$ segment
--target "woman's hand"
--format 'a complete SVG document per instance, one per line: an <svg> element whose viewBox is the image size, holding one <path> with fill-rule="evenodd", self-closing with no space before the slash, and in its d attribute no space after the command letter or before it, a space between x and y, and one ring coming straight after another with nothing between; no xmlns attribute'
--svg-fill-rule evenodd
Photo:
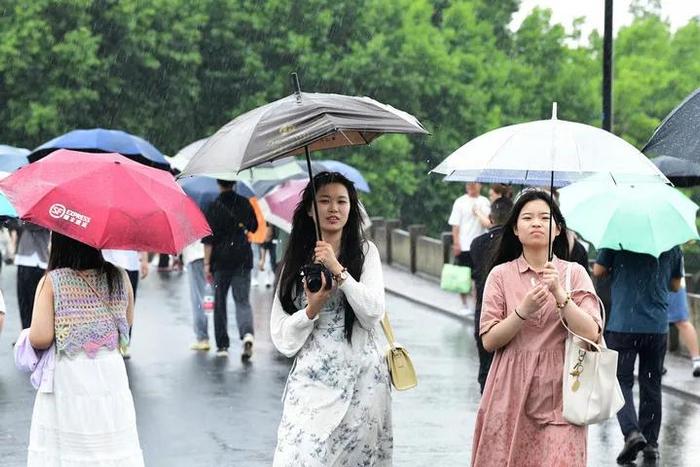
<svg viewBox="0 0 700 467"><path fill-rule="evenodd" d="M549 294L547 287L543 283L539 283L527 293L517 309L520 314L525 318L527 318L545 305Z"/></svg>
<svg viewBox="0 0 700 467"><path fill-rule="evenodd" d="M546 262L542 274L542 281L558 303L563 302L566 298L566 293L561 285L560 281L559 272L552 262Z"/></svg>
<svg viewBox="0 0 700 467"><path fill-rule="evenodd" d="M331 245L328 242L322 241L317 241L314 251L314 261L323 265L334 275L342 273L343 267L339 262Z"/></svg>
<svg viewBox="0 0 700 467"><path fill-rule="evenodd" d="M306 293L307 303L306 314L309 319L313 319L318 315L329 298L333 290L333 288L326 290L326 279L324 274L321 274L322 285L320 290L316 292L311 292L308 288L306 280L303 280L305 295Z"/></svg>

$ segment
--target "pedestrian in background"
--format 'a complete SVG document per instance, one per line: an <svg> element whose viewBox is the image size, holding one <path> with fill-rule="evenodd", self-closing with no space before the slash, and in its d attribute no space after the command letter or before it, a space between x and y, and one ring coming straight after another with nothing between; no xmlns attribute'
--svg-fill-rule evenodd
<svg viewBox="0 0 700 467"><path fill-rule="evenodd" d="M659 459L658 438L662 416L661 376L667 347L669 290L676 291L680 289L683 272L681 249L677 246L663 253L657 258L651 255L621 250L600 249L593 272L596 277L612 276L611 290L612 308L606 326L605 339L608 347L618 352L617 375L626 403L616 416L625 440L623 448L616 459L619 464L633 463L641 450L646 460L655 460ZM640 403L638 416L634 403L633 389L635 377L634 372L637 356L639 356L638 378Z"/></svg>
<svg viewBox="0 0 700 467"><path fill-rule="evenodd" d="M32 313L37 285L44 275L48 264L50 231L37 225L22 221L20 228L17 247L14 261L17 266L17 297L22 329L28 328L32 321Z"/></svg>
<svg viewBox="0 0 700 467"><path fill-rule="evenodd" d="M512 200L512 187L509 185L497 183L490 185L488 193L488 197L491 204L498 199L505 197Z"/></svg>
<svg viewBox="0 0 700 467"><path fill-rule="evenodd" d="M691 362L691 370L694 377L700 377L700 351L698 345L698 339L697 332L693 324L689 320L688 301L685 280L685 277L681 281L681 287L677 292L669 291L669 297L668 316L669 324L673 324L677 328L679 340L686 348L690 354Z"/></svg>
<svg viewBox="0 0 700 467"><path fill-rule="evenodd" d="M265 274L265 283L266 287L270 287L272 283L276 280L277 258L276 246L277 232L275 227L267 223L266 236L265 241L260 244L260 256L258 266L259 272ZM266 268L266 263L269 264L269 268Z"/></svg>
<svg viewBox="0 0 700 467"><path fill-rule="evenodd" d="M217 180L220 190L220 194L207 210L207 220L214 235L201 239L204 246L204 271L206 279L215 283L214 331L217 348L216 357L228 357L230 342L228 333L227 296L230 287L236 307L236 319L240 337L243 342L242 361L248 361L252 357L254 340L253 314L250 302L251 270L253 266L253 255L250 243L246 234L257 230L258 225L254 210L248 200L234 191L235 181Z"/></svg>
<svg viewBox="0 0 700 467"><path fill-rule="evenodd" d="M124 362L117 349L128 343L129 326L133 320L133 292L125 272L104 260L100 250L54 232L47 272L38 285L28 342L36 349L46 349L55 344L56 352L52 392L38 391L33 409L28 451L28 466L44 467L56 465L125 466L144 466L137 430L134 406Z"/></svg>
<svg viewBox="0 0 700 467"><path fill-rule="evenodd" d="M587 451L586 441L587 427L570 425L563 417L562 373L567 332L560 322L560 314L574 332L593 341L598 341L601 329L599 305L590 278L580 265L566 261L568 250L565 219L555 204L551 212L555 221L552 230L554 258L549 262L550 195L541 191L529 191L518 197L505 225L484 290L480 328L484 349L495 353L477 415L472 452L472 465L481 467L529 464L547 466L585 466ZM563 285L569 270L573 295Z"/></svg>
<svg viewBox="0 0 700 467"><path fill-rule="evenodd" d="M204 309L204 299L206 290L207 282L204 271L204 244L199 240L187 246L182 252L182 260L186 268L187 272L193 319L193 328L196 340L190 347L192 350L203 351L209 351L210 347L208 329L208 317Z"/></svg>
<svg viewBox="0 0 700 467"><path fill-rule="evenodd" d="M2 329L3 331L5 321L6 313L6 307L4 299L4 294L3 296L1 289L0 291L0 336L2 333Z"/></svg>
<svg viewBox="0 0 700 467"><path fill-rule="evenodd" d="M484 349L479 330L479 326L485 282L488 275L495 249L501 237L503 226L506 222L513 207L513 201L508 197L500 197L492 202L489 217L492 227L485 233L475 238L471 243L470 252L473 265L472 274L476 291L476 299L474 319L474 335L477 346L479 361L478 383L482 394L493 356L492 352L488 352Z"/></svg>
<svg viewBox="0 0 700 467"><path fill-rule="evenodd" d="M102 254L104 259L119 268L125 270L131 285L134 297L136 299L139 281L146 278L149 273L149 266L148 253L128 250L103 249ZM128 346L119 348L124 359L130 359L131 355ZM133 329L133 325L130 325L129 332L130 342Z"/></svg>
<svg viewBox="0 0 700 467"><path fill-rule="evenodd" d="M456 265L473 268L469 249L473 239L484 233L490 225L488 218L480 219L481 214L488 216L490 205L488 199L480 195L481 183L465 183L465 194L455 200L448 222L452 227L453 251ZM468 294L460 294L464 314L470 314L474 311L468 307ZM475 294L473 286L471 296L474 301Z"/></svg>
<svg viewBox="0 0 700 467"><path fill-rule="evenodd" d="M318 466L391 466L393 448L390 387L387 364L376 340L378 325L384 314L384 286L381 262L376 246L364 237L357 194L353 183L339 173L320 172L314 178L323 241L316 241L311 185L307 186L293 216L293 227L281 268L281 274L275 293L270 324L273 343L280 352L289 357L295 357L295 362L287 380L283 411L273 465L277 467ZM322 276L323 287L313 293L299 275L302 267L314 261L326 267L333 277L330 281Z"/></svg>

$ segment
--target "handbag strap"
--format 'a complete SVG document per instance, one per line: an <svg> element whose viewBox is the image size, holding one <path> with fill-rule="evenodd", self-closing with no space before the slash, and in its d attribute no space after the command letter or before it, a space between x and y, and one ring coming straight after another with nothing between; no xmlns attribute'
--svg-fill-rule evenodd
<svg viewBox="0 0 700 467"><path fill-rule="evenodd" d="M601 349L601 343L603 348L605 346L605 342L601 332L600 343L596 343L579 335L569 328L563 319L563 310L557 309L558 316L563 327L572 335L594 347L599 353ZM571 289L571 263L568 263L565 273L565 290L570 297L574 292L581 291L589 293L589 291L582 289ZM594 294L594 295L598 301L602 316L602 322L605 323L605 308L601 298Z"/></svg>
<svg viewBox="0 0 700 467"><path fill-rule="evenodd" d="M385 311L384 315L381 321L381 325L389 345L393 350L395 347L395 338L393 330L389 320L388 313Z"/></svg>

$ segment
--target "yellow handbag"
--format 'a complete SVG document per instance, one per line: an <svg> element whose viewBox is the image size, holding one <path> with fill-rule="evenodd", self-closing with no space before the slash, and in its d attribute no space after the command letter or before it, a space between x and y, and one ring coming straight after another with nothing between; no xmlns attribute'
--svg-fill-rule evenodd
<svg viewBox="0 0 700 467"><path fill-rule="evenodd" d="M405 348L395 341L393 330L389 321L388 315L386 311L381 322L382 328L385 334L388 344L386 352L386 357L392 384L396 390L401 391L411 389L417 385L417 378L415 370L409 355Z"/></svg>

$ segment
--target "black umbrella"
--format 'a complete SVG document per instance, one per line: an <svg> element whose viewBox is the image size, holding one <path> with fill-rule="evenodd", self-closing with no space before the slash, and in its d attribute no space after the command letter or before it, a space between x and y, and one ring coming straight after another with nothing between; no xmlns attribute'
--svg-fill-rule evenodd
<svg viewBox="0 0 700 467"><path fill-rule="evenodd" d="M660 156L652 159L653 162L676 187L688 187L700 185L700 164L689 160L668 156Z"/></svg>
<svg viewBox="0 0 700 467"><path fill-rule="evenodd" d="M650 156L668 156L693 162L700 164L700 89L697 89L668 114L652 135L650 139L641 151Z"/></svg>

